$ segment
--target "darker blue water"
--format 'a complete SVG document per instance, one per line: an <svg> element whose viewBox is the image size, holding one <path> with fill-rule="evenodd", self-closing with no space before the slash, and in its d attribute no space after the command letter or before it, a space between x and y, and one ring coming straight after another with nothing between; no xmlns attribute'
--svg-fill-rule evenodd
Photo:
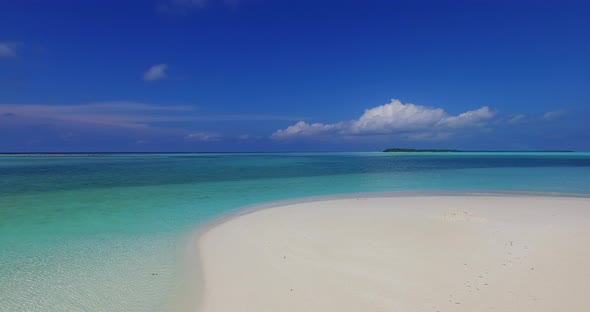
<svg viewBox="0 0 590 312"><path fill-rule="evenodd" d="M192 184L216 182L231 182L264 179L279 179L303 177L334 176L356 174L407 174L445 170L509 168L525 168L533 172L549 168L579 168L583 170L590 167L590 155L581 153L513 153L438 154L434 153L385 155L372 153L334 154L156 154L105 155L94 157L17 157L0 160L0 194L14 194L97 188L140 186L152 186L176 184ZM584 189L572 187L571 191L586 193ZM560 187L557 191L567 191ZM550 185L552 181L545 181Z"/></svg>

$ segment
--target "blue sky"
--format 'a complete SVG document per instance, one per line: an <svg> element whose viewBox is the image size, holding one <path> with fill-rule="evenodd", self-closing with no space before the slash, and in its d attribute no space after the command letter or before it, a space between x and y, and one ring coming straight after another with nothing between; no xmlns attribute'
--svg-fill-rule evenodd
<svg viewBox="0 0 590 312"><path fill-rule="evenodd" d="M501 150L556 149L590 150L590 5L580 1L395 1L169 0L137 1L0 1L0 152L66 151L371 151L391 147L444 148Z"/></svg>

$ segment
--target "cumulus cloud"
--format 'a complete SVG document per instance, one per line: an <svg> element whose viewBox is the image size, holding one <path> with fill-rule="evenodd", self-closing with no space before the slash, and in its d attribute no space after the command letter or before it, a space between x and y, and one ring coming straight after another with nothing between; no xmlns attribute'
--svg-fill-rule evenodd
<svg viewBox="0 0 590 312"><path fill-rule="evenodd" d="M163 79L167 77L167 73L168 65L164 64L159 64L151 66L144 74L142 78L146 81L154 81Z"/></svg>
<svg viewBox="0 0 590 312"><path fill-rule="evenodd" d="M346 127L344 123L330 124L325 124L317 123L309 124L303 121L300 121L295 124L284 129L279 129L271 136L276 139L286 138L300 136L310 136L322 134L332 133L336 133L342 131Z"/></svg>
<svg viewBox="0 0 590 312"><path fill-rule="evenodd" d="M457 128L477 126L484 126L491 118L495 116L495 112L491 111L487 106L485 106L478 109L472 111L468 111L460 114L456 116L444 116L438 124L438 126L444 126L452 128Z"/></svg>
<svg viewBox="0 0 590 312"><path fill-rule="evenodd" d="M445 112L439 108L432 108L416 105L410 103L404 104L397 100L392 100L390 103L366 110L362 116L357 120L352 122L350 130L354 133L362 134L365 133L387 133L398 130L404 130L421 129L433 125L442 120L445 116Z"/></svg>
<svg viewBox="0 0 590 312"><path fill-rule="evenodd" d="M449 114L442 109L423 106L410 103L405 104L395 99L389 103L366 110L358 119L328 124L320 123L308 123L301 121L284 129L278 130L271 135L272 139L287 139L301 137L309 137L331 135L344 136L367 135L397 135L412 140L434 140L448 138L461 129L482 127L486 126L496 114L486 106L454 116Z"/></svg>
<svg viewBox="0 0 590 312"><path fill-rule="evenodd" d="M17 51L18 45L17 43L9 42L0 42L0 58L13 58L17 56Z"/></svg>
<svg viewBox="0 0 590 312"><path fill-rule="evenodd" d="M213 142L220 141L222 137L220 134L211 132L206 132L202 131L204 132L197 132L189 134L185 137L186 140L191 141L209 142Z"/></svg>

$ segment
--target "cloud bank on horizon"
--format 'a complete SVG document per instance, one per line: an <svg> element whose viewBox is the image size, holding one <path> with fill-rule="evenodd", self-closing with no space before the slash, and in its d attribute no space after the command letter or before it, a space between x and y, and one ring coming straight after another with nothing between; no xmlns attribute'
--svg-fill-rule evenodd
<svg viewBox="0 0 590 312"><path fill-rule="evenodd" d="M261 114L205 114L192 105L163 105L124 101L111 101L86 104L70 105L24 104L0 104L0 117L10 118L12 120L21 120L30 123L71 123L91 125L99 125L123 128L139 128L158 127L158 124L166 123L170 124L192 122L249 121L273 121L296 120L300 117L283 115Z"/></svg>
<svg viewBox="0 0 590 312"><path fill-rule="evenodd" d="M275 140L284 140L302 138L312 138L354 136L385 135L393 135L403 139L412 140L432 140L447 139L461 131L485 128L497 114L486 106L456 115L450 115L441 108L433 108L409 103L405 104L396 99L392 99L390 103L368 109L356 120L333 123L308 123L301 121L284 129L279 129L270 136Z"/></svg>
<svg viewBox="0 0 590 312"><path fill-rule="evenodd" d="M334 144L342 143L385 142L397 141L410 142L448 142L458 138L489 138L497 128L509 128L518 125L551 123L567 114L564 110L549 111L539 116L520 114L509 116L503 116L486 106L456 114L450 114L442 108L424 106L393 99L389 103L367 109L356 119L331 123L308 123L296 117L258 114L246 115L206 115L189 105L158 105L124 101L95 103L78 105L9 104L0 104L0 134L5 133L35 145L44 142L71 142L83 139L85 143L113 140L119 140L122 147L126 144L142 147L163 145L173 142L182 149L190 148L193 144L220 144L225 142L233 146L238 142L250 141L287 144L291 142L322 141ZM218 125L222 122L240 123L241 122L271 122L297 121L296 123L270 133L249 134L250 129L238 125L233 133L226 133L223 126L211 129L202 124ZM70 149L77 149L74 144Z"/></svg>

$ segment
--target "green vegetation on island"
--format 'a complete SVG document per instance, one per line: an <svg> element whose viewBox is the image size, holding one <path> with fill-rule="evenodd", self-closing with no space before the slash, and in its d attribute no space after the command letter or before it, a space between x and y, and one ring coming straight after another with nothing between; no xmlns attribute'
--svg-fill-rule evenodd
<svg viewBox="0 0 590 312"><path fill-rule="evenodd" d="M418 149L398 148L389 148L387 149L386 149L382 152L462 152L461 150L457 150L437 149Z"/></svg>

